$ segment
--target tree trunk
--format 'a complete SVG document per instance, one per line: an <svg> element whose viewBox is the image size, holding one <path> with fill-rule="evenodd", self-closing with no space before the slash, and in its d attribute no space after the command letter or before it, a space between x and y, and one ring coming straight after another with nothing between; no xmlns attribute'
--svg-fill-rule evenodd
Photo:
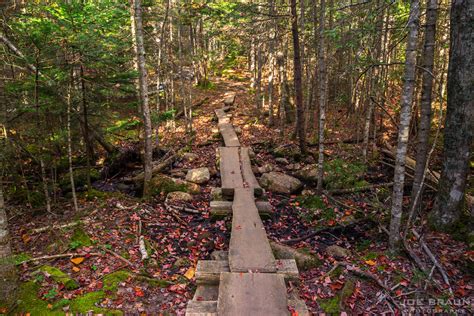
<svg viewBox="0 0 474 316"><path fill-rule="evenodd" d="M398 247L400 239L400 229L402 213L405 173L405 161L406 157L412 106L414 85L415 85L416 63L416 53L418 35L419 17L419 0L411 0L410 14L408 24L409 31L407 40L405 69L404 84L401 97L401 105L400 120L398 136L398 143L396 153L394 176L394 185L392 199L390 229L389 243L392 251L395 251Z"/></svg>
<svg viewBox="0 0 474 316"><path fill-rule="evenodd" d="M140 96L142 112L143 116L144 132L144 188L143 192L144 196L149 195L149 184L152 177L152 130L149 103L148 91L147 74L145 56L142 16L141 0L133 0L134 8L134 12L135 24L134 22L137 50L137 61L139 77Z"/></svg>
<svg viewBox="0 0 474 316"><path fill-rule="evenodd" d="M415 199L419 201L419 193L422 189L421 184L427 160L431 122L431 107L433 83L433 72L435 37L436 31L437 14L438 0L427 0L426 19L424 42L423 67L421 99L420 108L420 123L418 131L418 143L416 147L416 164L411 196L412 208L416 208L418 203Z"/></svg>
<svg viewBox="0 0 474 316"><path fill-rule="evenodd" d="M462 210L469 167L474 128L474 0L453 0L451 10L450 52L448 74L448 99L445 129L444 134L444 145L443 166L440 181L436 206L431 216L431 222L434 228L445 230L451 229L459 221Z"/></svg>
<svg viewBox="0 0 474 316"><path fill-rule="evenodd" d="M269 42L269 64L268 87L268 95L269 117L269 124L271 127L274 123L274 107L273 102L274 104L273 93L274 87L275 65L275 47L276 27L276 23L272 21L270 27L271 28ZM269 9L269 13L272 17L275 13L275 5L274 0L268 0Z"/></svg>
<svg viewBox="0 0 474 316"><path fill-rule="evenodd" d="M295 103L297 112L296 119L296 129L298 137L300 151L305 154L306 151L306 137L304 127L305 127L304 118L304 105L303 101L302 80L302 71L300 51L298 24L297 15L296 0L290 0L291 7L292 23L292 33L294 53L294 77L295 99Z"/></svg>
<svg viewBox="0 0 474 316"><path fill-rule="evenodd" d="M6 259L12 255L10 243L10 237L8 227L8 219L5 208L5 203L3 193L3 185L1 175L0 176L0 309L5 308L8 310L12 307L16 300L17 281L18 281L14 264L11 261Z"/></svg>
<svg viewBox="0 0 474 316"><path fill-rule="evenodd" d="M317 188L317 192L321 193L323 188L324 166L324 152L325 130L326 113L327 87L327 77L325 55L325 8L326 10L325 0L321 0L320 5L319 37L318 59L319 77L319 146Z"/></svg>
<svg viewBox="0 0 474 316"><path fill-rule="evenodd" d="M68 88L67 101L67 140L68 154L69 170L71 187L74 209L76 213L78 210L78 205L75 186L73 170L72 151L71 127L71 97L73 81L73 74L71 71L71 82Z"/></svg>

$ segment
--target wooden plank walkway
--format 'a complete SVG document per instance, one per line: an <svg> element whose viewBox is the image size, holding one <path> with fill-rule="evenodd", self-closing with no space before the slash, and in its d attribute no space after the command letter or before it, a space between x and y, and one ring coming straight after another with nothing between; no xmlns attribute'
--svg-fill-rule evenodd
<svg viewBox="0 0 474 316"><path fill-rule="evenodd" d="M289 307L294 310L301 316L309 315L305 303L296 296L288 297L284 280L298 280L298 270L294 259L286 259L276 260L273 254L262 222L258 213L271 214L271 205L266 201L255 201L255 197L261 197L264 193L252 170L248 147L241 147L240 143L231 122L232 115L226 112L231 109L235 99L235 93L226 93L224 100L224 107L215 111L218 121L219 130L223 138L225 147L219 147L222 196L231 201L211 201L211 214L232 215L232 227L229 250L213 256L215 260L200 260L196 267L196 282L198 286L193 300L188 303L186 315L190 316L245 315L289 315Z"/></svg>
<svg viewBox="0 0 474 316"><path fill-rule="evenodd" d="M239 151L238 147L219 147L220 163L221 184L222 188L222 192L223 196L232 198L234 194L234 188L243 188L243 181L240 169Z"/></svg>
<svg viewBox="0 0 474 316"><path fill-rule="evenodd" d="M232 226L231 236L229 250L229 264L232 272L276 272L275 260L254 200L252 189L248 188L236 188L234 194Z"/></svg>
<svg viewBox="0 0 474 316"><path fill-rule="evenodd" d="M242 315L263 316L270 316L289 315L286 297L286 287L283 277L277 274L259 273L222 273L220 281L217 309L218 315L227 315L238 316Z"/></svg>

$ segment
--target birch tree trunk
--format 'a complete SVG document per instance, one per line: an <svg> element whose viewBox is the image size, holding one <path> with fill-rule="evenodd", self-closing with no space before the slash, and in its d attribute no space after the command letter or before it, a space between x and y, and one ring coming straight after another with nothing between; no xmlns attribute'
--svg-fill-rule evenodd
<svg viewBox="0 0 474 316"><path fill-rule="evenodd" d="M268 95L269 117L269 124L271 127L274 123L274 107L273 102L274 104L273 95L274 87L275 65L275 50L276 24L272 20L270 27L271 28L269 42L269 64L268 87ZM274 0L268 0L269 9L269 13L272 17L275 13L275 5Z"/></svg>
<svg viewBox="0 0 474 316"><path fill-rule="evenodd" d="M452 229L459 220L462 211L472 147L474 130L474 0L453 0L451 9L450 52L448 74L448 101L444 137L444 144L443 167L439 184L438 194L436 206L430 217L433 227L442 230Z"/></svg>
<svg viewBox="0 0 474 316"><path fill-rule="evenodd" d="M305 154L306 150L306 137L305 133L303 93L302 86L302 69L301 62L300 47L297 15L296 0L290 0L291 7L292 25L292 33L294 53L294 76L295 98L296 112L297 110L296 121L296 129L298 137L300 151Z"/></svg>
<svg viewBox="0 0 474 316"><path fill-rule="evenodd" d="M427 0L426 19L424 42L422 85L420 109L420 123L418 131L418 143L416 147L416 162L411 197L412 208L416 208L418 203L415 199L420 200L415 196L420 196L418 192L422 190L421 184L427 160L431 122L431 106L432 100L434 52L437 17L438 0Z"/></svg>
<svg viewBox="0 0 474 316"><path fill-rule="evenodd" d="M152 177L152 130L150 113L148 91L147 74L145 56L142 15L141 0L133 0L134 10L134 16L135 20L134 27L136 39L137 53L137 62L139 77L140 98L143 117L144 129L144 180L143 195L145 196L149 195L149 183Z"/></svg>
<svg viewBox="0 0 474 316"><path fill-rule="evenodd" d="M403 197L405 174L405 163L411 117L413 97L413 92L415 83L416 65L416 54L419 20L419 0L411 0L410 14L408 24L408 36L407 40L405 68L404 82L401 99L400 124L399 122L398 143L396 153L394 176L394 183L392 199L390 229L389 242L391 251L395 251L399 245L400 237L400 230L403 202Z"/></svg>
<svg viewBox="0 0 474 316"><path fill-rule="evenodd" d="M319 38L318 58L319 78L319 141L318 139L319 147L318 165L317 188L317 192L320 194L323 188L324 168L324 152L325 130L326 112L325 112L327 96L327 76L325 56L325 8L326 10L325 0L321 0L320 3Z"/></svg>
<svg viewBox="0 0 474 316"><path fill-rule="evenodd" d="M69 170L71 187L74 209L76 213L78 210L78 205L75 186L73 169L72 154L72 150L71 127L71 93L73 81L73 74L71 70L71 82L68 87L67 102L67 138L68 156Z"/></svg>

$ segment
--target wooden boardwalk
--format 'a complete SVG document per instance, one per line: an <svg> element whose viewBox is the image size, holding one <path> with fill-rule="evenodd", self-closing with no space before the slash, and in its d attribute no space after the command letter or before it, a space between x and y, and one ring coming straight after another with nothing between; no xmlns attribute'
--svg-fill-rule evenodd
<svg viewBox="0 0 474 316"><path fill-rule="evenodd" d="M235 93L227 93L223 99L224 107L215 111L218 121L218 125L225 147L219 147L219 163L221 178L222 195L228 201L211 201L211 213L232 216L232 228L229 248L229 252L216 252L215 260L201 260L197 263L196 276L197 289L192 300L188 302L186 313L187 316L224 315L238 316L243 315L290 315L290 311L296 311L298 315L309 315L305 303L298 298L288 297L285 281L298 279L298 270L294 259L276 259L273 254L260 216L271 214L271 205L265 201L255 199L263 197L264 193L251 169L250 149L241 146L231 122L232 116L229 112L235 102Z"/></svg>

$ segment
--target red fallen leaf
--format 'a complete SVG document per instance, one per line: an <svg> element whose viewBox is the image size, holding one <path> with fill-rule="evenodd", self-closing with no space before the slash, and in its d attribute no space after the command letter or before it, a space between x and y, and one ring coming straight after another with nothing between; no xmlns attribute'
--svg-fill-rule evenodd
<svg viewBox="0 0 474 316"><path fill-rule="evenodd" d="M334 226L335 222L335 221L331 219L332 220L330 220L326 223L330 226Z"/></svg>
<svg viewBox="0 0 474 316"><path fill-rule="evenodd" d="M462 297L465 297L466 296L466 292L464 288L463 287L459 287L455 292L455 294L457 294Z"/></svg>
<svg viewBox="0 0 474 316"><path fill-rule="evenodd" d="M142 288L136 287L135 288L135 295L139 297L143 297L144 296L144 292L140 289Z"/></svg>
<svg viewBox="0 0 474 316"><path fill-rule="evenodd" d="M407 287L409 283L407 280L404 279L400 281L400 285L405 286L403 287Z"/></svg>
<svg viewBox="0 0 474 316"><path fill-rule="evenodd" d="M402 295L402 291L403 290L399 289L395 291L395 294L398 296Z"/></svg>
<svg viewBox="0 0 474 316"><path fill-rule="evenodd" d="M342 289L343 285L343 282L339 281L336 282L329 285L330 287L333 291Z"/></svg>

